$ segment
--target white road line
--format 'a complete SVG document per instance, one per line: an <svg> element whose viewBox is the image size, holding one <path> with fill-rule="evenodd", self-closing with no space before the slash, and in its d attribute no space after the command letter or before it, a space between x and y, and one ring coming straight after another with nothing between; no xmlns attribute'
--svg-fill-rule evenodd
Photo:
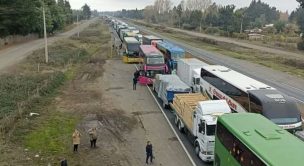
<svg viewBox="0 0 304 166"><path fill-rule="evenodd" d="M177 138L183 149L187 155L187 156L191 162L193 166L197 166L196 165L190 154L182 142L180 138L176 132L174 128L170 122L170 121L165 113L163 109L158 102L156 98L153 94L153 93L149 87L148 86L147 84L146 86L147 88L154 99L159 108L162 112L163 115L167 121L167 122L171 128ZM135 68L138 70L137 64L136 66L134 63Z"/></svg>

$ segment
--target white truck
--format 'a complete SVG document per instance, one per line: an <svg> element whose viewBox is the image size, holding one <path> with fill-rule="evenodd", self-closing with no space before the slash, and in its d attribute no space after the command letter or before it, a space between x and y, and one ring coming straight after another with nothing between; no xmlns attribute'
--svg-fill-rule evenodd
<svg viewBox="0 0 304 166"><path fill-rule="evenodd" d="M217 117L223 114L231 113L230 107L228 105L225 100L208 100L208 98L199 93L194 93L190 94L176 94L172 103L171 107L175 113L175 123L178 128L181 132L185 132L193 141L196 155L205 162L209 162L214 160L214 150L215 136L215 132Z"/></svg>
<svg viewBox="0 0 304 166"><path fill-rule="evenodd" d="M209 65L195 58L181 58L183 59L179 59L177 63L177 74L183 82L184 82L189 86L191 87L193 93L194 92L200 92L200 82L201 78L200 74L201 72L201 68L205 66L207 66Z"/></svg>

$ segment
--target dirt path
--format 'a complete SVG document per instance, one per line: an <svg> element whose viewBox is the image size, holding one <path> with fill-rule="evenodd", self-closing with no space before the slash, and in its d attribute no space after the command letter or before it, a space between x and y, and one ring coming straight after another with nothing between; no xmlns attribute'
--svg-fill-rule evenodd
<svg viewBox="0 0 304 166"><path fill-rule="evenodd" d="M27 56L32 53L32 51L36 50L40 48L44 47L44 39L40 39L36 40L33 40L25 43L14 45L8 48L1 50L0 51L0 70L1 72L6 68L19 62ZM53 37L48 38L48 44L50 45L56 41L60 40L61 39L66 38L71 36L79 31L81 31L97 19L93 19L86 22L73 29L63 33L57 35Z"/></svg>

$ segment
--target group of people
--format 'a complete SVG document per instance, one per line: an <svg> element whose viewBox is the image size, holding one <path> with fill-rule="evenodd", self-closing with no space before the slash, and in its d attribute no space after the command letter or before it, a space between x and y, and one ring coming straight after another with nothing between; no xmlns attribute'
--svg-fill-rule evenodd
<svg viewBox="0 0 304 166"><path fill-rule="evenodd" d="M97 136L97 131L96 127L89 129L88 133L90 138L91 149L92 148L96 148ZM80 139L81 135L79 131L76 128L72 136L73 142L73 151L76 152L78 151L78 147L80 143Z"/></svg>
<svg viewBox="0 0 304 166"><path fill-rule="evenodd" d="M148 141L146 147L146 164L149 164L149 160L151 164L152 163L154 158L153 153L152 145L150 141ZM94 128L92 128L88 131L90 139L90 142L91 148L96 148L97 134L97 130L95 126ZM73 151L76 152L78 151L78 146L80 143L80 139L81 135L79 131L76 128L72 136L73 140L73 144L74 146ZM61 162L61 166L67 166L67 160L65 159L64 158Z"/></svg>

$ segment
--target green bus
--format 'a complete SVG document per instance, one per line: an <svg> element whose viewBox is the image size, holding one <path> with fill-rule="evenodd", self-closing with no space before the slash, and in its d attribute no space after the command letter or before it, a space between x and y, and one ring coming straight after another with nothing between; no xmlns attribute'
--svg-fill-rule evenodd
<svg viewBox="0 0 304 166"><path fill-rule="evenodd" d="M294 136L287 131L279 127L261 115L252 113L237 113L235 114L225 114L219 117L217 122L215 144L215 157L214 166L295 166L304 165L304 142Z"/></svg>

